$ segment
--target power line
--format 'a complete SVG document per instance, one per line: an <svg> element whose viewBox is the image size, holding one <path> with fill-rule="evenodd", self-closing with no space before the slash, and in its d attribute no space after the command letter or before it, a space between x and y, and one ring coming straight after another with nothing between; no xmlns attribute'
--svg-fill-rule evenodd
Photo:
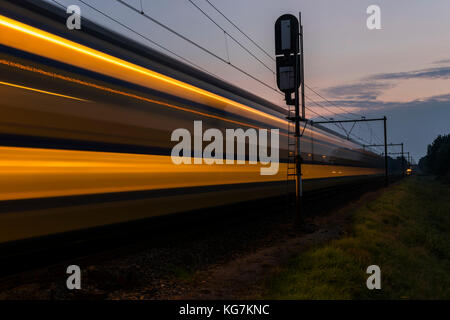
<svg viewBox="0 0 450 320"><path fill-rule="evenodd" d="M343 129L343 130L346 134L348 137L352 137L358 140L359 140L365 144L370 144L368 141L363 138L351 133L349 134L343 127L339 127L337 123L334 123L335 126L339 129ZM307 107L306 108L307 110L315 114L319 117L325 120L330 120L330 118L327 118L320 114ZM309 98L307 99L311 101Z"/></svg>
<svg viewBox="0 0 450 320"><path fill-rule="evenodd" d="M196 8L206 17L220 29L242 48L244 50L260 63L262 65L267 69L274 74L275 74L274 70L272 68L268 66L249 50L223 28L213 19L203 10L198 6L191 0L187 0Z"/></svg>
<svg viewBox="0 0 450 320"><path fill-rule="evenodd" d="M369 125L366 121L366 123L371 134L371 136L373 136L375 140L378 144L384 144L381 138L378 137L373 131L371 126L369 126Z"/></svg>
<svg viewBox="0 0 450 320"><path fill-rule="evenodd" d="M350 112L339 106L333 103L324 97L319 93L315 90L305 84L306 87L324 100L328 102L330 104L349 114L350 114L364 118L365 116L361 114L358 114ZM375 134L373 133L372 128L366 121L366 124L370 132L371 136L375 136L373 137L377 140L376 141L381 143L381 139ZM367 142L366 140L362 140L362 138L360 138L362 141ZM348 117L342 116L343 117L349 119ZM358 122L358 126L360 127L360 125ZM344 131L346 131L343 127ZM355 135L351 135L354 136L355 138Z"/></svg>
<svg viewBox="0 0 450 320"><path fill-rule="evenodd" d="M314 103L314 104L327 110L332 113L332 114L337 116L338 115L329 110L328 109L317 102L313 100L306 95L305 94L305 98L310 101ZM342 123L334 123L334 124L338 129L342 129L347 136L349 135L347 131L343 125ZM321 116L323 119L328 120L333 118L327 118L323 116Z"/></svg>
<svg viewBox="0 0 450 320"><path fill-rule="evenodd" d="M256 81L264 86L277 93L282 94L278 90L272 87L272 86L257 78L241 68L227 61L223 58L214 53L183 35L169 27L163 23L157 20L150 16L146 13L140 13L138 9L137 9L125 2L121 0L115 0L125 6L131 10L140 14L144 17L168 31L196 47L212 56L226 64L231 66L235 69Z"/></svg>
<svg viewBox="0 0 450 320"><path fill-rule="evenodd" d="M146 36L138 32L114 18L98 9L94 7L88 3L82 0L77 0L82 3L96 12L104 16L123 27L145 39L151 43L183 60L208 73L218 78L221 78L216 75L211 73L207 70L172 51L159 44ZM309 108L308 109L309 111L326 120L328 119L325 117ZM67 8L62 4L55 0L51 0L55 3L65 9ZM315 101L314 102L317 104Z"/></svg>
<svg viewBox="0 0 450 320"><path fill-rule="evenodd" d="M138 13L144 16L148 19L174 34L218 59L227 64L265 86L279 94L281 94L278 90L231 63L227 61L205 48L201 46L167 26L146 14L142 10L141 12L135 8L120 0L115 0L133 11ZM92 9L120 25L130 31L136 34L162 49L185 61L199 69L200 69L218 78L221 78L216 75L203 68L183 57L168 49L122 23L82 0L77 0L79 1ZM337 114L312 99L308 98L308 99L318 106L327 110L337 116ZM327 120L329 119L307 107L307 109L312 113L323 119ZM230 35L212 20L218 27L224 31L225 35ZM59 3L55 0L51 0L64 8L66 7ZM359 140L367 142L360 137L353 136ZM342 126L343 131L348 135L346 130ZM317 92L308 87L310 89L320 96ZM194 5L191 1L189 1Z"/></svg>
<svg viewBox="0 0 450 320"><path fill-rule="evenodd" d="M233 37L211 17L191 0L187 0L221 30L233 40L242 48L260 63L266 68L274 74L275 74L275 71L269 67L253 54L252 52ZM255 44L257 44L249 37L238 27L229 19L213 5L207 0L205 0L217 11L225 18L243 34L250 40ZM326 107L314 101L314 100L310 99L317 105L332 113L337 117L340 115L332 111ZM274 61L276 60L268 54L268 53L259 46L257 46L261 49ZM346 132L345 127L344 129L341 124L342 129ZM345 109L344 112L348 113ZM313 91L317 94L314 90L310 89Z"/></svg>
<svg viewBox="0 0 450 320"><path fill-rule="evenodd" d="M310 87L309 86L305 84L306 87L320 97L325 101L326 101L331 105L345 112L345 113L354 115L359 117L363 117L363 115L350 112L344 109L344 108L337 105L333 103L324 97L315 90Z"/></svg>
<svg viewBox="0 0 450 320"><path fill-rule="evenodd" d="M222 16L232 25L242 34L258 48L269 57L272 61L276 61L276 59L271 55L257 43L240 28L215 6L208 0L204 0L212 7ZM190 2L195 6L207 16L205 13L194 4L193 4L192 0L187 0ZM321 115L309 109L311 111L315 114L318 115L323 118ZM274 75L276 73L271 69ZM315 103L317 104L314 100L310 99L311 100ZM222 30L224 29L219 26L217 27L221 28ZM319 105L320 106L324 108L326 108L326 107ZM209 16L207 17L211 20L212 20ZM217 25L217 24L214 20L213 22ZM336 115L338 115L337 114L330 111L331 112Z"/></svg>
<svg viewBox="0 0 450 320"><path fill-rule="evenodd" d="M306 109L319 117L325 120L329 120L329 119L318 113L309 108L310 107L305 106Z"/></svg>
<svg viewBox="0 0 450 320"><path fill-rule="evenodd" d="M180 59L205 72L224 81L225 80L214 74L202 67L189 60L169 49L159 44L153 40L146 36L136 31L123 23L101 11L89 4L82 0L77 0L93 10L109 19L118 24L124 28L130 31L148 41L154 45L166 51ZM55 0L51 0L60 6L65 9L67 8L62 4Z"/></svg>
<svg viewBox="0 0 450 320"><path fill-rule="evenodd" d="M132 32L138 35L151 43L168 52L198 68L216 77L225 81L225 80L203 68L199 66L185 58L168 49L149 38L131 28L105 13L82 0L77 0L82 3L96 12L104 16L123 27ZM324 117L318 113L308 108L309 111L313 113L326 120L328 119ZM55 3L65 9L67 7L57 1L55 0L51 0Z"/></svg>
<svg viewBox="0 0 450 320"><path fill-rule="evenodd" d="M224 14L213 5L209 0L204 0L207 2L220 14L248 39L262 51L272 60L275 61L275 59L265 50L252 39L241 29L234 23ZM306 85L305 86L331 105L348 114L354 114L352 115L363 117L362 115L350 112L339 106L338 106L325 98L315 90L310 87ZM218 27L225 32L225 30L220 26L208 15L190 0L187 0L190 2ZM318 103L314 99L309 98L310 101L330 112L337 117L340 115L332 111L326 107ZM242 47L267 68L267 66L259 59L254 55L250 53L248 49L244 47L238 42ZM321 117L322 118L327 119L318 113L314 112L308 108L308 110ZM341 123L341 128L348 136L348 133ZM344 118L351 119L344 116L340 116ZM274 74L276 73L270 69Z"/></svg>
<svg viewBox="0 0 450 320"><path fill-rule="evenodd" d="M362 114L358 114L350 112L349 112L341 107L336 105L330 101L325 98L316 91L305 84L305 86L306 86L317 95L330 104L349 114L352 114L356 116L361 116L359 117L366 118ZM366 121L366 124L372 137L373 135L377 142L380 142L381 140L377 135L373 133L372 128ZM318 103L310 98L310 100L314 102L315 104L323 107L323 106ZM346 132L347 132L345 128L341 124L342 129ZM351 120L352 119L341 115L341 117L346 118ZM360 123L357 123L358 127L360 127ZM367 141L360 138L363 141L367 143ZM324 108L331 112L330 110L324 107ZM355 137L357 136L353 135L351 136ZM336 116L336 113L332 113L335 114Z"/></svg>
<svg viewBox="0 0 450 320"><path fill-rule="evenodd" d="M268 56L271 60L275 61L275 59L264 49L250 37L230 19L208 0L204 0L212 7L221 15L231 24L242 34L257 47ZM326 101L330 104L336 107L347 114L351 114L357 116L362 116L362 115L350 112L341 107L336 105L327 99L325 98L315 90L305 84L306 87L324 100ZM190 1L192 4L192 0L187 0ZM213 21L216 25L218 25L217 24Z"/></svg>
<svg viewBox="0 0 450 320"><path fill-rule="evenodd" d="M257 43L250 37L230 19L222 12L208 0L204 0L212 7L222 16L232 25L242 34L267 56L271 59L271 60L276 61L273 57L272 55L271 55ZM350 112L341 107L336 105L327 99L325 98L315 90L305 84L306 87L324 100L328 102L330 104L338 108L348 114L351 114L357 116L362 116L362 115ZM191 0L188 1L192 2Z"/></svg>
<svg viewBox="0 0 450 320"><path fill-rule="evenodd" d="M314 100L309 97L305 94L305 97L319 107L320 107L331 113L332 115L338 117L338 114L337 114L331 110Z"/></svg>
<svg viewBox="0 0 450 320"><path fill-rule="evenodd" d="M306 87L324 100L328 102L330 104L338 108L348 114L350 114L364 118L365 116L361 114L357 114L352 112L350 112L339 106L333 103L324 97L319 93L315 90L305 84ZM373 134L372 128L369 123L365 122L368 128L371 135L372 136L374 136L375 140L379 143L381 144L382 142L380 138L374 133ZM359 139L364 142L368 143L368 141L358 136L352 134L351 136L355 137ZM341 115L341 117L349 119L352 119L347 117ZM341 125L343 130L346 132L346 131L343 126L344 125ZM358 127L360 127L360 125L358 122Z"/></svg>
<svg viewBox="0 0 450 320"><path fill-rule="evenodd" d="M363 117L364 118L365 116L361 114L358 114L350 112L339 106L333 103L324 97L319 93L315 90L305 84L306 87L327 102L332 105L347 113L347 114L351 114L357 116ZM381 143L381 139L375 134L373 133L372 128L366 121L366 124L368 128L371 135L372 136L374 136L375 140L380 143ZM343 117L349 119L348 117L342 116ZM360 127L360 125L358 122L358 127ZM362 140L366 142L368 141L364 140ZM343 127L344 131L347 131L344 129ZM354 136L355 138L355 135L351 135Z"/></svg>
<svg viewBox="0 0 450 320"><path fill-rule="evenodd" d="M221 15L232 25L242 34L266 55L271 59L274 61L276 61L275 60L272 55L271 55L264 49L259 45L252 39L232 21L215 6L208 0L204 0L211 6Z"/></svg>
<svg viewBox="0 0 450 320"><path fill-rule="evenodd" d="M279 94L281 94L277 89L269 85L261 80L257 78L226 60L215 54L209 50L198 44L169 27L148 15L144 13L143 16L167 30L172 33L195 46L211 55L234 68L250 77L260 83ZM250 55L256 59L261 63L273 73L275 72L271 68L266 65L246 48L235 39L232 37L219 25L202 10L190 0L188 0L210 20L227 35L235 41L240 44L240 46L246 50ZM136 12L139 13L137 9L121 0L115 0L123 5ZM327 109L327 108L317 103L315 103L323 108ZM337 116L337 114L329 110L328 110Z"/></svg>
<svg viewBox="0 0 450 320"><path fill-rule="evenodd" d="M198 6L191 0L187 0L204 15L213 23L240 46L248 53L266 68L274 74L275 74L275 71L271 68L269 67L253 54L252 52L233 37L222 27L203 10ZM225 18L233 24L237 29L254 43L256 43L251 39L238 27L233 23L222 13L214 6L207 0L205 0ZM332 111L326 107L317 103L313 101L315 103L319 106L334 114L337 118L338 114ZM274 61L275 61L275 59L269 55L270 58ZM344 110L347 114L348 112ZM266 54L265 50L263 50ZM311 90L315 92L315 91L311 89Z"/></svg>

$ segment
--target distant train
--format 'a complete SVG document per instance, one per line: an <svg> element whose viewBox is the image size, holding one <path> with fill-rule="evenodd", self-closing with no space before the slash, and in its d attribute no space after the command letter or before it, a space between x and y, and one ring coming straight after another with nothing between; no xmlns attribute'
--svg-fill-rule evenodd
<svg viewBox="0 0 450 320"><path fill-rule="evenodd" d="M288 162L288 126L286 110L265 100L84 19L81 31L70 31L65 26L66 13L63 9L35 1L0 1L0 243L147 218L155 216L279 196L286 193ZM260 175L261 164L227 165L214 164L174 165L170 155L175 142L171 141L171 133L178 128L186 128L193 133L194 121L202 120L204 130L211 128L226 129L280 129L279 172L274 175ZM306 127L301 146L304 187L305 191L383 174L383 159L356 143L322 126Z"/></svg>

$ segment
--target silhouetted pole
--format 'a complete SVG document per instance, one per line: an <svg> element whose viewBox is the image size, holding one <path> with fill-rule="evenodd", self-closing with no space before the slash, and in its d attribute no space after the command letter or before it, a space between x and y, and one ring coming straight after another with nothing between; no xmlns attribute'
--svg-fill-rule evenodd
<svg viewBox="0 0 450 320"><path fill-rule="evenodd" d="M305 104L304 81L303 39L303 29L301 19L301 12L299 12L299 33L300 55L296 54L296 84L300 80L301 86L302 112L300 117L299 94L299 89L296 85L296 89L295 93L296 97L295 99L296 103L295 107L296 117L296 133L297 141L296 164L296 179L297 183L296 190L296 215L297 223L301 223L303 221L302 210L302 198L303 194L302 185L302 170L301 166L302 162L300 140L300 118L305 119Z"/></svg>
<svg viewBox="0 0 450 320"><path fill-rule="evenodd" d="M402 170L402 177L406 176L405 175L404 160L405 162L404 153L404 145L405 144L401 143L401 147L402 159L402 166L401 164Z"/></svg>
<svg viewBox="0 0 450 320"><path fill-rule="evenodd" d="M301 68L301 73L300 71L301 77L301 85L302 91L301 89L302 95L301 97L302 101L302 117L304 120L306 119L305 114L305 94L304 73L304 60L303 39L303 27L301 17L301 12L299 12L299 18L300 38L300 48Z"/></svg>
<svg viewBox="0 0 450 320"><path fill-rule="evenodd" d="M387 142L387 120L386 116L383 117L384 125L384 137L385 161L385 184L387 187L389 183L388 176L388 161Z"/></svg>
<svg viewBox="0 0 450 320"><path fill-rule="evenodd" d="M296 217L297 223L301 223L302 219L302 212L301 208L302 204L302 193L301 170L301 149L300 142L301 144L300 133L300 119L299 121L300 114L299 99L300 101L299 89L297 85L295 87L295 126L296 148L296 209ZM295 61L295 83L298 83L300 75L299 74L300 65L299 60L299 56L300 55L296 54Z"/></svg>

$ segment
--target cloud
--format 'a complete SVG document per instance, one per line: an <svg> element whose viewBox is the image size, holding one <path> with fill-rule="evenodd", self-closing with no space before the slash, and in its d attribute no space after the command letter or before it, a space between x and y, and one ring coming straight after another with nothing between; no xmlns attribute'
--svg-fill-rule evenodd
<svg viewBox="0 0 450 320"><path fill-rule="evenodd" d="M418 79L416 78L425 79L446 79L450 78L450 65L445 67L441 67L418 70L405 72L389 73L378 74L368 77L367 80L390 80L403 79L401 80L408 79Z"/></svg>
<svg viewBox="0 0 450 320"><path fill-rule="evenodd" d="M410 102L411 104L424 103L450 103L450 94L445 94L443 95L439 95L430 97L423 99L418 99L411 102Z"/></svg>
<svg viewBox="0 0 450 320"><path fill-rule="evenodd" d="M348 100L374 100L385 90L389 88L393 87L393 84L382 82L368 81L364 81L358 83L346 85L342 85L331 87L326 89L327 94L333 97Z"/></svg>
<svg viewBox="0 0 450 320"><path fill-rule="evenodd" d="M442 60L434 61L433 64L450 64L450 59L444 59Z"/></svg>
<svg viewBox="0 0 450 320"><path fill-rule="evenodd" d="M330 97L345 100L355 100L359 102L364 101L374 101L386 90L395 87L399 81L413 79L450 79L450 66L444 66L442 67L438 67L409 71L405 72L385 73L376 74L363 78L359 82L335 86L325 89L325 91ZM450 63L450 59L437 61L434 63Z"/></svg>
<svg viewBox="0 0 450 320"><path fill-rule="evenodd" d="M443 94L445 95L440 95L428 97L423 99L417 99L412 101L406 102L388 102L369 100L336 100L331 102L337 105L347 108L352 108L367 109L375 111L376 110L385 110L402 107L417 107L422 106L422 107L433 104L446 105L448 106L450 103L450 94ZM449 109L449 116L450 114L450 107Z"/></svg>

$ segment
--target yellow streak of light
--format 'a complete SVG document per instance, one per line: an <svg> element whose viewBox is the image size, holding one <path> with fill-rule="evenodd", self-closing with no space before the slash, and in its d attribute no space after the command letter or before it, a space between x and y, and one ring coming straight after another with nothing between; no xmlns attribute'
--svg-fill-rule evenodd
<svg viewBox="0 0 450 320"><path fill-rule="evenodd" d="M181 94L185 91L189 91L196 97L198 102L203 102L201 97L216 101L225 106L232 106L237 108L277 122L286 126L288 121L263 112L194 86L120 59L77 43L0 15L0 33L0 40L3 44L44 56L73 65L76 65L96 71L100 71L104 73L115 77L119 76L126 77L134 83L143 84L139 78L130 77L123 71L130 71L134 74L140 74L157 82L155 83L148 83L146 85L164 87L169 92ZM74 51L88 58L73 55ZM183 91L174 91L175 86ZM40 42L36 42L35 39L40 39ZM46 43L41 43L43 39Z"/></svg>
<svg viewBox="0 0 450 320"><path fill-rule="evenodd" d="M72 78L32 67L27 66L14 62L0 59L0 64L2 64L21 69L45 75L51 77L75 83L91 87L112 93L132 98L139 100L157 104L159 105L168 107L200 115L207 117L213 118L232 123L244 126L256 128L260 128L260 127L249 124L206 113L171 104L157 100L151 99L145 97L122 91L110 88L96 84ZM284 132L279 134L287 136Z"/></svg>
<svg viewBox="0 0 450 320"><path fill-rule="evenodd" d="M65 95L52 92L41 90L29 87L19 85L5 82L0 81L0 84L13 87L19 88L27 90L41 93L56 96L71 99L86 102L88 102L88 100L83 99L74 97L72 96Z"/></svg>
<svg viewBox="0 0 450 320"><path fill-rule="evenodd" d="M242 183L281 181L285 180L287 167L285 163L280 163L279 172L272 176L260 176L261 165L225 165L209 165L205 164L193 165L174 165L169 156L82 151L10 147L0 147L0 200L35 198L128 191L147 190ZM383 170L377 169L326 165L306 165L302 166L304 179L336 177L331 171L339 172L339 176L378 174Z"/></svg>
<svg viewBox="0 0 450 320"><path fill-rule="evenodd" d="M112 93L151 103L154 103L159 105L192 113L207 117L212 118L239 125L258 129L262 129L261 127L238 121L202 112L164 102L158 100L150 99L145 97L111 88L85 81L69 77L29 66L24 65L16 62L0 59L0 64L36 73L42 74L42 75L62 80L87 86ZM315 135L331 142L343 143L337 139L327 136L319 132L314 132ZM326 146L317 139L314 143ZM279 134L287 137L288 135L282 132ZM305 129L306 132L311 131L310 129Z"/></svg>
<svg viewBox="0 0 450 320"><path fill-rule="evenodd" d="M0 64L1 64L20 69L41 74L50 77L95 88L101 90L147 102L152 103L187 112L192 113L211 118L217 119L242 126L250 127L258 129L262 129L261 127L250 124L202 112L194 110L157 100L151 99L141 96L107 87L73 78L40 69L33 67L22 65L22 64L6 60L0 59ZM318 136L322 136L326 140L329 138L325 135L318 133L314 133ZM314 142L317 145L323 145L326 147L328 147L318 140ZM288 135L282 132L279 133L279 134L287 137Z"/></svg>

